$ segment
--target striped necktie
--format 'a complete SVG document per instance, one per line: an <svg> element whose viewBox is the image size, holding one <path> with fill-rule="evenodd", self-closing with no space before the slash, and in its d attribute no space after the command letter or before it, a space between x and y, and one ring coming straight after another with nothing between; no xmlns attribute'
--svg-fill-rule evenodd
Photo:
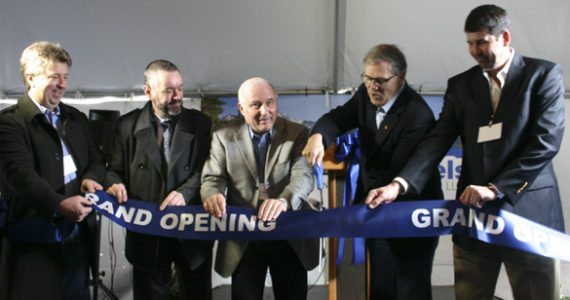
<svg viewBox="0 0 570 300"><path fill-rule="evenodd" d="M167 164L170 164L171 148L170 150L171 137L172 133L171 126L171 122L169 121L164 121L160 124L162 125L164 129L162 145L164 157Z"/></svg>

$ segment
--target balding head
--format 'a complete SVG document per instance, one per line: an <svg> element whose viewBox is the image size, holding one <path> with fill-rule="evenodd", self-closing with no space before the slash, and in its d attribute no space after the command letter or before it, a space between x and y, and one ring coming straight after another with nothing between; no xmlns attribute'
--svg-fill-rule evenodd
<svg viewBox="0 0 570 300"><path fill-rule="evenodd" d="M256 133L264 133L269 131L273 126L277 118L277 95L272 85L266 80L259 77L255 77L247 80L242 83L238 91L238 107L246 122Z"/></svg>

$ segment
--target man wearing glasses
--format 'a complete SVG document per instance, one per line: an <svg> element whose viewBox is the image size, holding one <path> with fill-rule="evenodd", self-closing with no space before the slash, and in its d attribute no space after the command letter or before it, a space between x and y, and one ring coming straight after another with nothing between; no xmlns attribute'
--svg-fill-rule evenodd
<svg viewBox="0 0 570 300"><path fill-rule="evenodd" d="M461 139L463 151L462 166L455 199L467 206L479 208L489 206L510 212L556 230L564 231L564 220L560 194L552 160L560 149L565 125L563 72L559 64L541 59L523 56L511 46L512 36L509 16L503 8L493 5L481 5L471 11L465 21L464 30L469 54L478 62L475 66L449 79L443 107L437 125L423 141L392 184L370 191L365 203L372 207L391 202L398 194L424 186L425 170L437 165L457 137ZM453 235L455 299L492 299L501 267L505 266L514 299L560 299L560 263L551 258L503 246L486 243L466 236Z"/></svg>
<svg viewBox="0 0 570 300"><path fill-rule="evenodd" d="M312 134L302 153L311 165L317 164L321 165L325 150L331 145L336 137L358 127L361 149L360 171L354 203L364 203L364 199L369 190L389 184L404 165L423 137L435 124L433 113L423 99L407 85L405 78L407 66L403 53L394 45L381 44L370 49L364 59L363 83L351 99L343 105L332 110L320 118L312 129ZM431 273L434 253L438 239L434 237L427 238L367 238L367 247L370 253L370 281L371 299L431 299ZM430 182L422 192L399 195L397 201L443 198L438 170L434 167L431 173Z"/></svg>

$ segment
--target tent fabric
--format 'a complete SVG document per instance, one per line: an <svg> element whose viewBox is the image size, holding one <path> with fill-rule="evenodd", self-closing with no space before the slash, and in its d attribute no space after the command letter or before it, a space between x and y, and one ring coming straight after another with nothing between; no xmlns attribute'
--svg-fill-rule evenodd
<svg viewBox="0 0 570 300"><path fill-rule="evenodd" d="M72 94L76 89L84 94L141 91L144 67L153 59L166 58L178 65L185 80L185 90L204 93L236 90L242 81L253 76L262 76L273 82L278 90L315 90L330 89L336 82L339 89L359 86L363 55L370 47L379 43L394 43L401 47L409 62L408 79L410 84L425 91L444 91L447 78L475 64L468 54L462 29L465 17L472 8L486 2L446 0L430 1L408 0L393 1L381 0L278 0L274 1L260 0L167 0L163 1L143 0L56 0L48 1L26 0L0 0L0 91L6 95L19 95L25 90L19 72L19 57L24 47L38 40L59 41L70 53L74 62L68 88ZM521 54L553 60L570 70L570 24L566 16L570 13L570 2L565 0L550 0L529 2L511 1L496 1L508 11L512 19L513 45ZM570 84L570 71L565 74L566 90Z"/></svg>

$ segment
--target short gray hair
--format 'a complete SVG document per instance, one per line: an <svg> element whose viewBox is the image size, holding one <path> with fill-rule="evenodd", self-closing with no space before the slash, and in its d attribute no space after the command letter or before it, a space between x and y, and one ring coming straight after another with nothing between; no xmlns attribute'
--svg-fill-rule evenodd
<svg viewBox="0 0 570 300"><path fill-rule="evenodd" d="M144 84L148 86L153 79L155 74L159 71L170 71L168 72L176 71L180 72L179 71L176 65L169 61L164 59L157 59L148 64L144 72Z"/></svg>
<svg viewBox="0 0 570 300"><path fill-rule="evenodd" d="M407 71L407 65L406 60L404 55L397 46L390 44L380 44L373 47L368 51L363 60L364 65L373 65L378 63L381 61L385 61L390 63L390 68L393 74L400 76Z"/></svg>

